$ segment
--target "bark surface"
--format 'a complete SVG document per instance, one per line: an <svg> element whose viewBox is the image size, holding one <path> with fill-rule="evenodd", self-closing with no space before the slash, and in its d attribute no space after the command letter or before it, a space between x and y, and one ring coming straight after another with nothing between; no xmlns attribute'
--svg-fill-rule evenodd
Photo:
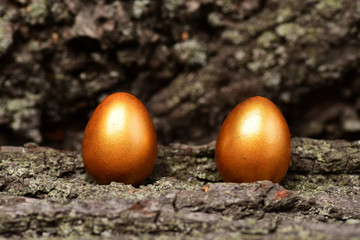
<svg viewBox="0 0 360 240"><path fill-rule="evenodd" d="M360 9L358 0L293 0L289 1L273 0L165 0L161 1L139 0L132 1L98 0L83 1L57 0L1 0L0 6L0 126L4 130L0 134L0 142L17 146L19 139L49 144L62 143L56 148L79 150L82 133L90 114L101 99L112 92L127 91L139 97L147 107L154 120L160 142L166 145L171 142L195 143L202 144L215 140L217 132L226 116L239 102L250 96L261 95L270 98L281 108L290 124L293 136L306 136L337 139L341 138L360 139L360 76L359 71L360 49ZM8 137L10 132L18 135L12 140Z"/></svg>
<svg viewBox="0 0 360 240"><path fill-rule="evenodd" d="M214 139L225 117L241 100L256 95L268 97L280 107L289 123L293 136L360 139L360 76L359 72L360 52L360 9L358 0L183 0L152 1L148 0L0 0L0 237L59 239L99 238L132 239L360 239L360 141L316 140L305 138L293 138L292 143L292 162L288 174L280 185L265 181L246 184L223 183L217 172L214 157ZM89 179L84 169L79 151L83 131L91 112L106 95L118 91L132 92L143 101L153 118L161 146L156 166L146 183L137 188L119 183L98 185ZM16 147L2 145L15 145L24 140L47 144L77 151L56 150L32 143ZM171 142L186 142L190 144L167 144Z"/></svg>
<svg viewBox="0 0 360 240"><path fill-rule="evenodd" d="M358 205L360 201L359 189L360 185L360 142L314 140L305 138L293 138L292 143L292 163L288 173L281 185L267 181L239 184L222 182L217 172L214 157L214 143L197 146L178 144L160 147L158 159L152 174L145 184L137 188L119 183L112 183L108 185L98 185L89 179L84 169L80 153L75 151L60 151L30 143L22 147L1 146L0 154L0 236L21 239L25 237L41 237L45 239L80 238L89 239L103 237L129 239L213 239L217 237L231 239L360 239L360 209Z"/></svg>

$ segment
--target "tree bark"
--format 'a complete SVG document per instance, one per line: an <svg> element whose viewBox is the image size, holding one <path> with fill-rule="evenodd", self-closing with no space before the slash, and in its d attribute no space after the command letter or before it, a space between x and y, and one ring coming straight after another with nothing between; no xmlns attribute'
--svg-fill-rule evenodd
<svg viewBox="0 0 360 240"><path fill-rule="evenodd" d="M337 139L341 138L360 139L360 86L358 65L360 58L359 4L357 0L306 0L300 1L262 0L167 0L161 1L139 0L132 1L98 0L85 1L53 0L2 0L0 6L0 126L17 134L14 143L20 138L47 144L62 142L61 149L79 149L82 132L90 114L103 97L113 92L124 91L133 93L143 101L153 117L160 143L181 142L205 143L215 140L217 132L226 116L238 103L248 97L260 95L270 98L280 107L289 123L293 136L307 136ZM8 135L0 133L0 142L10 142Z"/></svg>
<svg viewBox="0 0 360 240"><path fill-rule="evenodd" d="M233 183L223 183L217 172L214 157L214 143L199 146L179 144L159 147L158 159L152 174L144 185L136 188L119 183L112 183L108 185L98 185L89 179L84 169L80 153L76 151L61 151L29 143L22 147L2 146L0 152L0 236L17 238L32 237L56 238L71 237L97 238L98 236L128 239L157 239L161 237L168 239L212 239L218 237L232 239L282 239L286 238L307 239L312 238L335 239L359 239L360 233L360 196L358 192L360 184L360 142L315 140L306 138L293 138L292 143L292 163L288 173L281 185L266 181L239 184Z"/></svg>

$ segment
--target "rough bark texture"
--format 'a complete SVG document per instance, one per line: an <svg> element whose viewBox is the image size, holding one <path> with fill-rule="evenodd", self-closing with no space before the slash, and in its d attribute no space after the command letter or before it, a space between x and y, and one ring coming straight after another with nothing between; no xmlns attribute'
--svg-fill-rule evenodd
<svg viewBox="0 0 360 240"><path fill-rule="evenodd" d="M273 0L165 0L161 1L139 0L132 1L100 0L81 1L61 0L1 0L0 8L0 125L5 132L1 131L0 142L10 144L24 138L32 141L45 143L62 142L61 149L79 149L81 136L90 113L102 98L111 92L128 91L136 95L145 103L154 119L160 142L206 143L214 140L224 118L241 100L254 95L263 95L273 100L281 108L289 122L295 136L360 139L360 77L358 68L360 56L360 5L358 0L293 0L289 1ZM9 131L18 135L11 141Z"/></svg>
<svg viewBox="0 0 360 240"><path fill-rule="evenodd" d="M254 95L263 95L273 100L280 108L289 122L293 136L360 139L360 76L358 67L360 60L360 5L358 0L164 0L160 1L142 0L0 0L0 147L0 237L60 239L66 238L164 239L360 239L360 142L314 140L306 138L293 138L292 164L286 177L280 185L265 181L247 184L222 183L217 172L214 157L214 139L224 118L241 100ZM119 183L98 186L87 177L79 151L61 151L32 144L21 147L4 147L27 140L47 144L57 144L62 149L79 150L84 127L93 109L108 94L117 91L127 91L136 95L144 102L153 118L160 142L166 145L170 142L210 143L198 146L178 144L160 147L158 161L152 174L144 185L137 188Z"/></svg>
<svg viewBox="0 0 360 240"><path fill-rule="evenodd" d="M62 237L92 239L100 236L118 239L283 239L360 239L360 197L359 193L360 181L360 142L330 141L296 138L292 142L292 163L286 178L280 185L265 181L246 184L222 183L217 172L214 157L214 144L195 146L176 144L160 147L158 160L152 175L145 184L137 188L119 183L112 183L108 185L97 185L88 178L83 167L81 156L78 152L60 151L27 143L24 147L1 147L0 156L0 236L21 239L25 237L41 237L54 239Z"/></svg>

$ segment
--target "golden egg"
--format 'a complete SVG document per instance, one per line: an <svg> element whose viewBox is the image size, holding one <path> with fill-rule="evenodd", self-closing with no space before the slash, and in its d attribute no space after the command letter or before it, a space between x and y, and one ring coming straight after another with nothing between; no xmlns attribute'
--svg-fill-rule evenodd
<svg viewBox="0 0 360 240"><path fill-rule="evenodd" d="M100 184L108 184L113 181L127 184L138 185L142 183L151 173L157 157L157 139L154 127L150 116L147 110L140 100L128 93L119 92L111 95L105 98L97 107L93 113L86 127L83 138L82 145L82 155L85 168L91 178Z"/></svg>
<svg viewBox="0 0 360 240"><path fill-rule="evenodd" d="M236 106L226 118L220 130L216 144L215 157L218 170L224 181L229 182L252 182L262 180L269 180L278 183L283 179L289 167L291 155L291 141L290 132L285 118L275 104L266 98L262 97L252 97L242 102Z"/></svg>

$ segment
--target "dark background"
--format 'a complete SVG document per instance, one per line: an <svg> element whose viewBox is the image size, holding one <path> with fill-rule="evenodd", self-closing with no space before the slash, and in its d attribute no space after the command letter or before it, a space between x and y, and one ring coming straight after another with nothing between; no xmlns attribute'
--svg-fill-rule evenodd
<svg viewBox="0 0 360 240"><path fill-rule="evenodd" d="M29 141L68 150L80 150L82 133L92 112L100 101L109 94L121 91L130 92L143 101L151 115L157 131L159 143L166 144L173 142L200 144L215 140L219 129L227 114L240 102L249 97L259 95L269 98L278 105L288 122L292 135L317 138L354 140L360 138L360 50L360 8L354 0L331 1L231 0L208 0L190 1L170 0L156 1L140 0L134 1L0 0L0 145L20 145Z"/></svg>

